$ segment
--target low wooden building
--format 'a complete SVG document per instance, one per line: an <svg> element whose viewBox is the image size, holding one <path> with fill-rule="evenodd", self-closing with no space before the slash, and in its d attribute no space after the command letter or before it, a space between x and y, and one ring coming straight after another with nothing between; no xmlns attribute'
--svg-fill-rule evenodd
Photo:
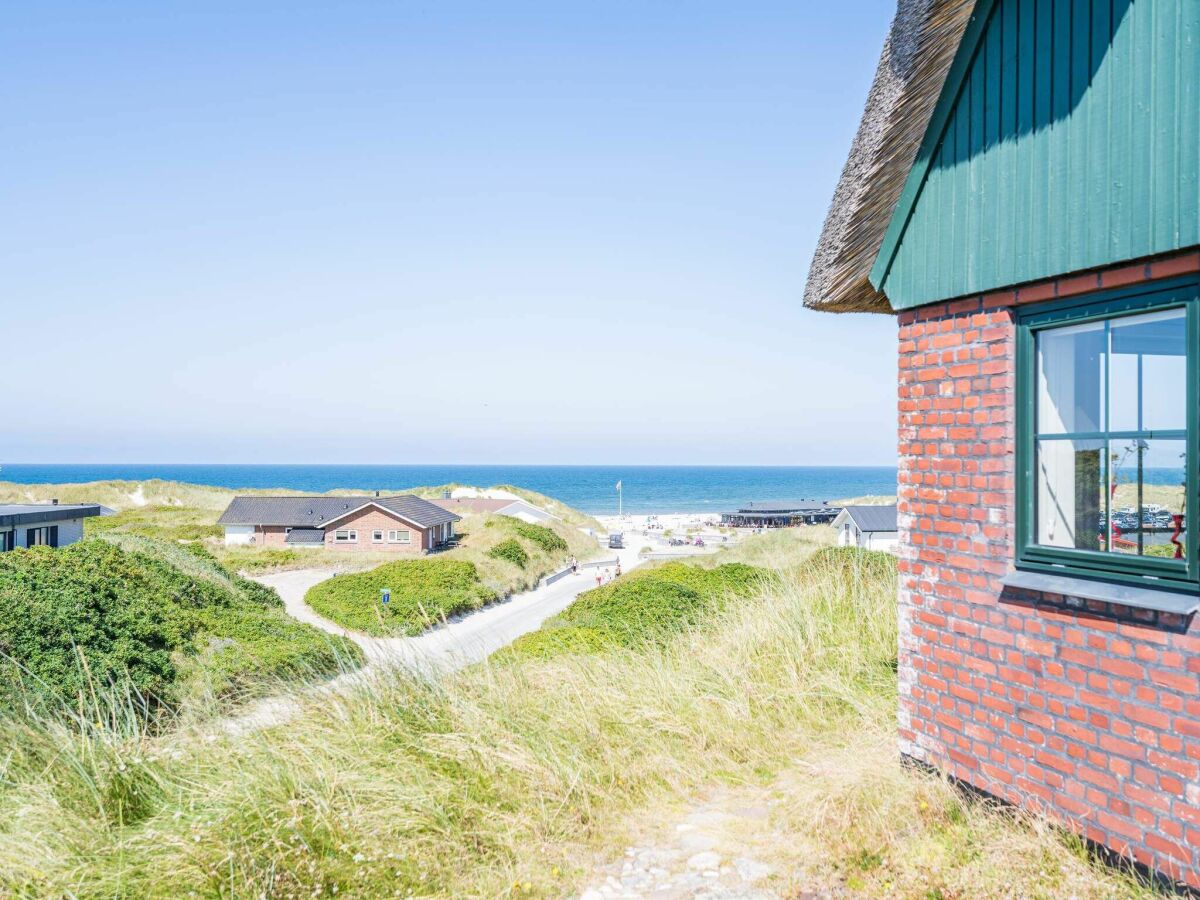
<svg viewBox="0 0 1200 900"><path fill-rule="evenodd" d="M831 523L840 511L839 507L830 506L827 501L798 500L790 501L748 502L733 512L721 513L721 524L728 527L749 528L778 528Z"/></svg>

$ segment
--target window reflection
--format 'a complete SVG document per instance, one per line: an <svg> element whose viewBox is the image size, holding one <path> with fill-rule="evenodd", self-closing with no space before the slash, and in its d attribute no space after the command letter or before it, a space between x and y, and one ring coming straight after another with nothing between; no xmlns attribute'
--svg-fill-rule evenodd
<svg viewBox="0 0 1200 900"><path fill-rule="evenodd" d="M1101 551L1102 519L1105 514L1105 476L1104 472L1106 443L1101 440L1051 440L1039 442L1037 482L1037 542L1042 545Z"/></svg>
<svg viewBox="0 0 1200 900"><path fill-rule="evenodd" d="M1048 330L1038 334L1038 380L1037 429L1042 435L1100 431L1103 427L1104 391L1105 380L1104 361L1108 341L1105 321Z"/></svg>
<svg viewBox="0 0 1200 900"><path fill-rule="evenodd" d="M1186 524L1185 509L1186 446L1183 440L1159 440L1125 439L1111 441L1109 447L1110 473L1110 510L1106 543L1110 550L1119 553L1182 559Z"/></svg>
<svg viewBox="0 0 1200 900"><path fill-rule="evenodd" d="M1036 469L1034 541L1045 546L1133 555L1182 558L1185 539L1187 383L1187 335L1185 310L1175 309L1038 331L1036 338Z"/></svg>
<svg viewBox="0 0 1200 900"><path fill-rule="evenodd" d="M1108 380L1111 392L1108 431L1141 431L1186 428L1186 321L1183 309L1113 320L1110 327L1111 359Z"/></svg>

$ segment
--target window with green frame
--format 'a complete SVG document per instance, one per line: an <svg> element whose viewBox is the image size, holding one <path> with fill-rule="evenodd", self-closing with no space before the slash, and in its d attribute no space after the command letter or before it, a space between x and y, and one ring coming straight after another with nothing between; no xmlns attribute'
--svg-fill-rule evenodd
<svg viewBox="0 0 1200 900"><path fill-rule="evenodd" d="M1108 292L1022 314L1018 324L1017 433L1017 565L1022 568L1193 591L1200 582L1196 529L1189 527L1200 487L1196 472L1200 357L1200 293L1196 279L1186 279L1125 292Z"/></svg>

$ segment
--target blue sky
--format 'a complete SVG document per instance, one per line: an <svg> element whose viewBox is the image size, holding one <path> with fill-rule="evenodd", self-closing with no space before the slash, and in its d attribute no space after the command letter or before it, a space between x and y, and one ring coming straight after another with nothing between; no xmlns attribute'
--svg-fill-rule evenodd
<svg viewBox="0 0 1200 900"><path fill-rule="evenodd" d="M0 395L0 462L138 462L889 464L895 456L895 322L887 316L826 316L802 310L801 293L814 242L857 122L894 4L883 0L811 2L301 2L30 3L9 8L0 38L4 116L0 120L0 274L6 389Z"/></svg>

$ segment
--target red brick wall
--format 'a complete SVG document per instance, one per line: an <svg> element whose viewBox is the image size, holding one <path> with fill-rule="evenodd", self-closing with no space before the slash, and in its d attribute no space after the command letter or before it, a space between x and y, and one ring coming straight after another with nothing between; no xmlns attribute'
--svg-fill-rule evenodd
<svg viewBox="0 0 1200 900"><path fill-rule="evenodd" d="M899 313L900 741L902 752L1006 800L1053 816L1096 842L1200 888L1200 623L1185 618L1051 595L1002 592L1001 579L1011 568L1014 554L1014 306L1200 270L1200 253L1190 252Z"/></svg>
<svg viewBox="0 0 1200 900"><path fill-rule="evenodd" d="M333 527L326 529L324 546L328 549L351 552L400 553L423 553L434 545L436 529L420 529L373 507L362 513L335 522ZM282 526L259 526L255 533L255 542L258 546L281 548L291 546L286 544L286 528ZM408 529L411 533L411 544L387 543L387 530ZM336 543L333 535L336 530L357 530L357 543ZM371 539L373 530L384 530L384 543L374 543Z"/></svg>
<svg viewBox="0 0 1200 900"><path fill-rule="evenodd" d="M374 507L368 507L365 511L339 520L326 527L325 538L325 548L351 552L377 552L422 553L432 548L431 529L421 529ZM387 530L408 529L411 534L411 544L387 543ZM335 543L336 530L353 530L357 532L357 543ZM385 540L381 543L372 543L373 530L383 530Z"/></svg>

